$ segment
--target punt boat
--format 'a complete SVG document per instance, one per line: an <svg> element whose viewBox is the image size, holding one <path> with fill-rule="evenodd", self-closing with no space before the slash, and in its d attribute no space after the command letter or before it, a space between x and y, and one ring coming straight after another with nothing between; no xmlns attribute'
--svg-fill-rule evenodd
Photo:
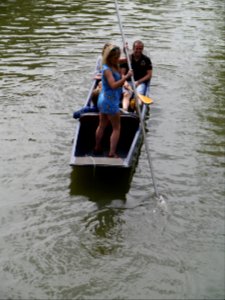
<svg viewBox="0 0 225 300"><path fill-rule="evenodd" d="M92 92L98 84L98 80L93 80L93 81L86 100L85 106L80 110L79 117L77 117L77 113L74 113L73 117L78 119L78 123L76 126L71 153L70 166L75 167L89 167L119 169L129 169L133 168L138 158L143 138L143 133L140 118L144 121L149 110L149 105L143 103L140 107L140 114L135 112L121 113L121 129L120 138L117 147L117 153L120 158L108 158L110 137L112 130L110 125L106 128L102 142L103 152L101 155L96 156L93 151L95 144L95 134L99 121L99 115L95 108L92 105Z"/></svg>

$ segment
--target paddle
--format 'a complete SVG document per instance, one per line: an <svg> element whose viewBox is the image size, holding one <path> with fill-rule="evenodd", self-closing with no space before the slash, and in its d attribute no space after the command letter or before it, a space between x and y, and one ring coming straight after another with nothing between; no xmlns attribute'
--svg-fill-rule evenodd
<svg viewBox="0 0 225 300"><path fill-rule="evenodd" d="M138 97L143 103L148 104L152 104L153 102L154 101L150 98L144 95L138 94L137 95Z"/></svg>
<svg viewBox="0 0 225 300"><path fill-rule="evenodd" d="M155 193L157 198L161 201L162 200L162 196L159 195L155 180L151 158L147 143L145 130L144 126L144 122L141 116L140 105L139 107L138 95L135 86L134 78L132 75L131 79L132 81L132 85L134 88L135 98L136 102L136 106L137 110L140 120L145 146L148 159L150 170L152 177L153 184ZM125 37L123 31L122 24L120 18L119 10L117 2L117 0L115 0L115 6L117 14L119 24L123 42L123 44L124 46L126 42ZM129 69L132 69L130 60L127 49L125 46L125 51L127 59Z"/></svg>

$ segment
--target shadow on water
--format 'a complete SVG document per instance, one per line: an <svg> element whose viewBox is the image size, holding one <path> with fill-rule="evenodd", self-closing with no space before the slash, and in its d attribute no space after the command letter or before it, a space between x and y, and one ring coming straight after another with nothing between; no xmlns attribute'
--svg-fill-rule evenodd
<svg viewBox="0 0 225 300"><path fill-rule="evenodd" d="M100 207L110 203L116 199L122 200L126 201L126 195L129 191L130 185L134 171L133 169L124 169L118 168L114 169L106 168L97 168L89 167L81 168L77 167L72 169L71 176L71 181L69 187L70 191L70 195L82 195L88 197L92 201L96 202Z"/></svg>

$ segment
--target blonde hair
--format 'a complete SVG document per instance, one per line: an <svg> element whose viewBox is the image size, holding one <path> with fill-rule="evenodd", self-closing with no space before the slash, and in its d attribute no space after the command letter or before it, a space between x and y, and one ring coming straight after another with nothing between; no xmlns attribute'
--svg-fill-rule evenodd
<svg viewBox="0 0 225 300"><path fill-rule="evenodd" d="M105 44L102 49L102 57L104 54L106 49L111 45L113 44L110 43L105 43Z"/></svg>
<svg viewBox="0 0 225 300"><path fill-rule="evenodd" d="M110 60L114 53L114 52L118 52L119 57L121 53L121 52L120 48L117 46L111 44L105 49L102 62L103 64L107 64L111 66L111 60Z"/></svg>

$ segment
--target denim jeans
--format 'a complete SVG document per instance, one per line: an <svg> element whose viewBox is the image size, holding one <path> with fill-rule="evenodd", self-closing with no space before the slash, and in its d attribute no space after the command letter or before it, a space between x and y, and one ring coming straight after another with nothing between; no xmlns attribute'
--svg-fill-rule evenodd
<svg viewBox="0 0 225 300"><path fill-rule="evenodd" d="M146 85L146 83L142 83L137 86L136 89L137 93L144 95L148 95L148 94L150 91L150 83L149 81ZM123 92L128 91L124 88L123 88ZM131 82L127 82L130 84L131 88L132 86ZM131 95L134 93L130 92Z"/></svg>
<svg viewBox="0 0 225 300"><path fill-rule="evenodd" d="M150 89L150 84L148 83L149 84L143 83L142 83L138 85L136 89L137 93L144 95L147 95L149 93Z"/></svg>

